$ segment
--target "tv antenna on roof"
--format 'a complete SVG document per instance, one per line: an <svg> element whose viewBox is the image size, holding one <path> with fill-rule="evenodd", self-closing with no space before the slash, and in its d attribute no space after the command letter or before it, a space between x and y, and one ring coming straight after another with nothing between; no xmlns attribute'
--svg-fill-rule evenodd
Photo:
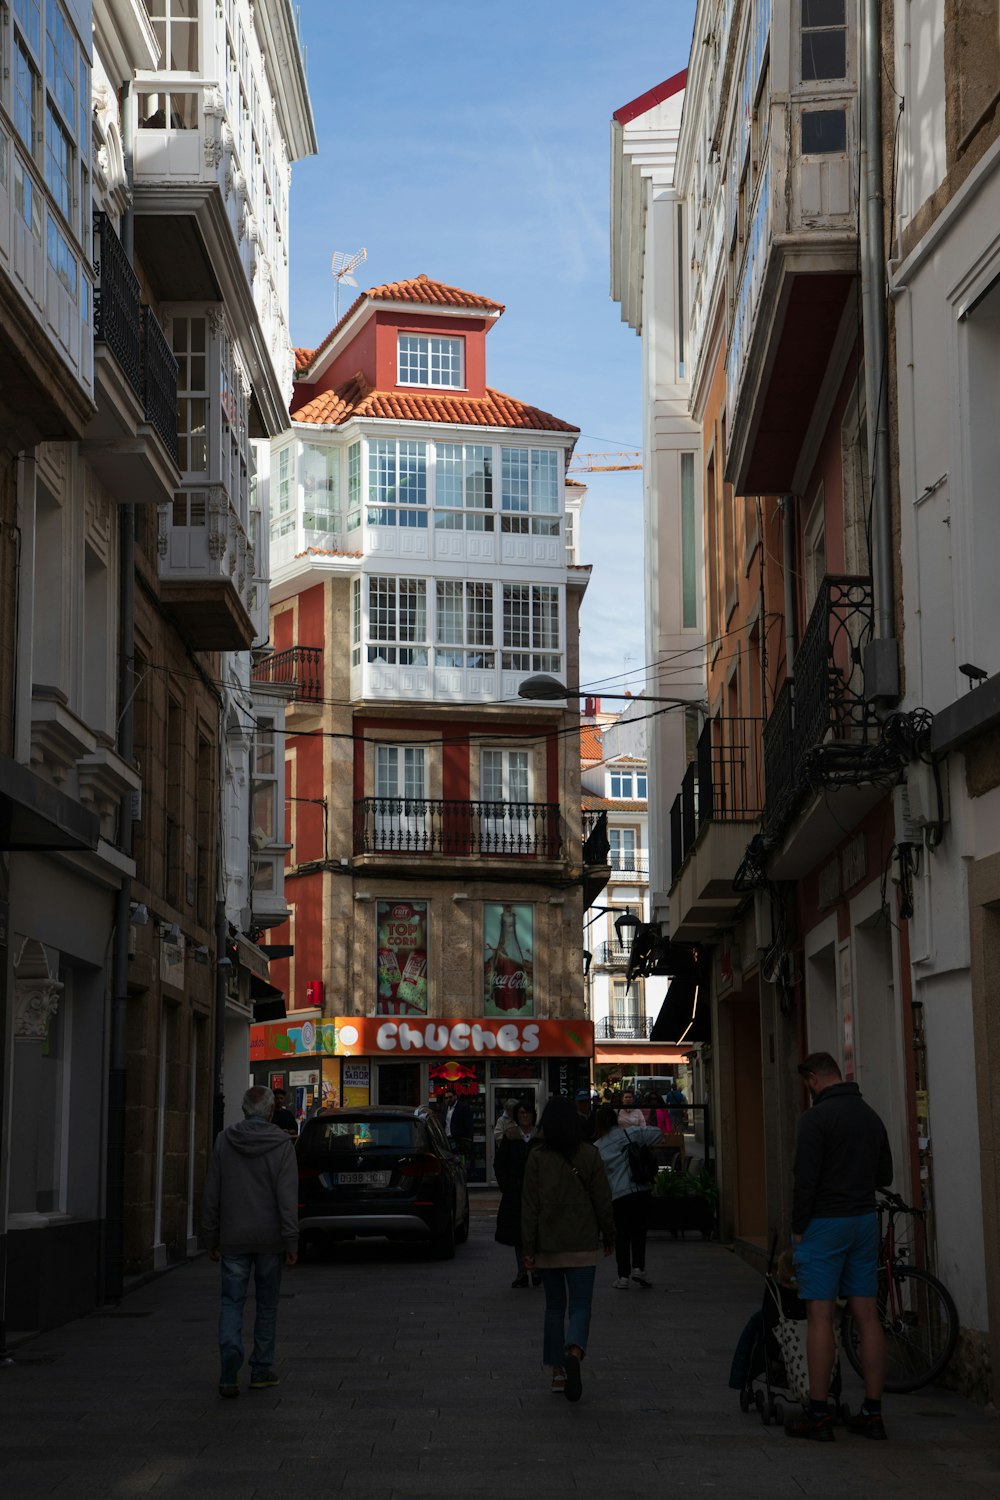
<svg viewBox="0 0 1000 1500"><path fill-rule="evenodd" d="M340 290L342 284L352 287L357 287L358 283L351 273L360 264L366 261L367 255L366 247L351 255L341 252L333 252L331 268L336 287L335 314L335 322L339 322L339 312Z"/></svg>

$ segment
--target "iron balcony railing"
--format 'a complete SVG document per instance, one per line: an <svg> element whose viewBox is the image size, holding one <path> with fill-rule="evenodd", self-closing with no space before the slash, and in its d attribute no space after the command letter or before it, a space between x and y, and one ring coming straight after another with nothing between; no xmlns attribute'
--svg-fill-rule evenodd
<svg viewBox="0 0 1000 1500"><path fill-rule="evenodd" d="M560 857L561 845L559 807L554 804L515 804L493 801L461 801L372 797L354 802L354 854L386 854L451 856L458 857L481 856L554 860Z"/></svg>
<svg viewBox="0 0 1000 1500"><path fill-rule="evenodd" d="M601 1018L595 1022L595 1039L600 1040L614 1040L625 1041L648 1040L652 1028L653 1018L638 1014L625 1013Z"/></svg>
<svg viewBox="0 0 1000 1500"><path fill-rule="evenodd" d="M631 950L631 944L627 944L613 940L604 942L600 945L598 960L601 964L608 966L623 967L627 965Z"/></svg>
<svg viewBox="0 0 1000 1500"><path fill-rule="evenodd" d="M826 742L867 744L876 725L871 705L865 700L863 656L873 633L873 588L869 577L845 575L824 577L795 657L792 680L784 685L764 731L765 777L765 824L770 832L785 822L816 781L816 751Z"/></svg>
<svg viewBox="0 0 1000 1500"><path fill-rule="evenodd" d="M251 674L252 681L257 683L290 686L292 690L292 700L299 702L318 702L322 700L323 658L322 648L297 646L271 653L254 664Z"/></svg>
<svg viewBox="0 0 1000 1500"><path fill-rule="evenodd" d="M149 306L142 307L143 349L143 385L142 394L145 418L161 438L172 458L176 460L178 452L177 410L177 363L159 323Z"/></svg>
<svg viewBox="0 0 1000 1500"><path fill-rule="evenodd" d="M649 868L647 859L620 853L616 853L613 848L610 855L610 864L612 873L618 876L641 878L648 878Z"/></svg>
<svg viewBox="0 0 1000 1500"><path fill-rule="evenodd" d="M762 725L758 719L718 717L707 721L699 737L694 760L687 766L680 792L671 807L670 822L672 873L676 876L704 826L712 822L754 821L761 816L762 793L757 744Z"/></svg>
<svg viewBox="0 0 1000 1500"><path fill-rule="evenodd" d="M141 287L107 212L97 212L93 214L95 283L94 290L94 338L108 347L138 397L143 395L142 339L141 328Z"/></svg>

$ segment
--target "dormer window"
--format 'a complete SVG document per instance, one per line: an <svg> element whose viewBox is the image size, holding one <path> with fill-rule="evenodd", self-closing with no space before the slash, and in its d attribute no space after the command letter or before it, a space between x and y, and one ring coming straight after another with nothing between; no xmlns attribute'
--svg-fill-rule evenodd
<svg viewBox="0 0 1000 1500"><path fill-rule="evenodd" d="M398 384L460 389L464 388L463 355L463 339L400 334L398 341Z"/></svg>
<svg viewBox="0 0 1000 1500"><path fill-rule="evenodd" d="M645 772L637 773L618 771L611 771L609 775L609 794L612 799L619 800L645 800L647 795L647 777Z"/></svg>

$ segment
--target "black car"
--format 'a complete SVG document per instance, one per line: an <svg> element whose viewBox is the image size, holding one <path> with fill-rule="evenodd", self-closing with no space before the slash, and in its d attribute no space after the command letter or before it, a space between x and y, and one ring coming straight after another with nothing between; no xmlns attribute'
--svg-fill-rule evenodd
<svg viewBox="0 0 1000 1500"><path fill-rule="evenodd" d="M299 1178L300 1251L310 1239L372 1236L426 1242L440 1258L452 1258L457 1244L466 1242L469 1232L469 1203L462 1158L453 1150L438 1117L425 1107L367 1106L329 1110L305 1122L296 1144Z"/></svg>

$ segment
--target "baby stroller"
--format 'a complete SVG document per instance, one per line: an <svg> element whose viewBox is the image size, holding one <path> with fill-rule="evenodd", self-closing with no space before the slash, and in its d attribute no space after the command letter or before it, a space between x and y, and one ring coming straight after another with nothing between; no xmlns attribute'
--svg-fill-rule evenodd
<svg viewBox="0 0 1000 1500"><path fill-rule="evenodd" d="M761 1309L753 1315L743 1331L734 1356L729 1382L730 1387L738 1390L741 1412L757 1409L765 1426L772 1422L783 1426L787 1414L783 1402L807 1406L809 1399L808 1376L806 1358L806 1309L795 1288L781 1283L769 1269L764 1279L764 1292ZM838 1416L845 1421L848 1409L840 1404L841 1376L838 1356L831 1377L829 1390Z"/></svg>

